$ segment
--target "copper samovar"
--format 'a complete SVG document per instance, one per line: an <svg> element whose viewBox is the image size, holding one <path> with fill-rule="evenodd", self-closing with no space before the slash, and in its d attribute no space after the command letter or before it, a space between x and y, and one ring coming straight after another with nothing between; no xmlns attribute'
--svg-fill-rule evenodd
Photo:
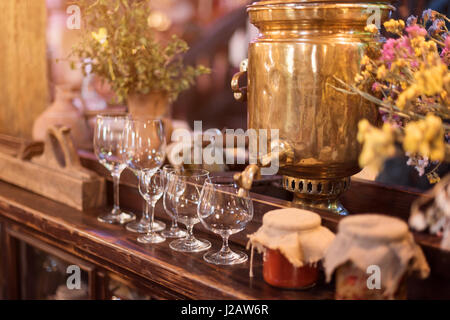
<svg viewBox="0 0 450 320"><path fill-rule="evenodd" d="M251 4L247 8L251 23L259 29L259 35L249 44L248 61L241 63L241 71L232 79L232 87L236 100L248 100L248 129L279 129L278 141L268 141L270 150L276 150L280 166L279 173L283 175L283 187L294 193L294 203L328 209L341 214L347 213L337 199L349 187L350 177L360 171L358 160L360 146L356 139L358 121L364 118L376 123L378 116L375 106L358 96L337 91L338 79L352 85L359 70L361 60L369 43L378 40L364 28L369 23L381 23L389 17L394 8L386 1L323 1L304 0L300 1L262 1ZM258 160L258 166L252 165L235 177L242 187L248 190L260 167L269 165L273 155L269 153ZM239 79L246 72L248 78L247 88L239 86Z"/></svg>

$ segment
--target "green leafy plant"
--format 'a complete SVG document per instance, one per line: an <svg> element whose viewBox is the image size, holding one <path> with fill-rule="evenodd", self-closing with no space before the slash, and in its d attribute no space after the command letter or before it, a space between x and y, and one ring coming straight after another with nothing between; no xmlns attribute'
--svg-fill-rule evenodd
<svg viewBox="0 0 450 320"><path fill-rule="evenodd" d="M81 40L73 49L71 57L76 57L78 61L71 61L73 67L79 62L84 73L90 72L97 75L109 83L117 96L120 103L132 94L147 94L153 91L164 92L172 102L179 94L192 86L198 76L209 73L209 69L202 66L186 66L183 62L183 55L189 48L186 42L174 35L164 46L156 37L156 33L149 25L148 19L151 11L148 5L148 1L116 0L81 0L76 2L81 8L83 23L82 27L84 31Z"/></svg>

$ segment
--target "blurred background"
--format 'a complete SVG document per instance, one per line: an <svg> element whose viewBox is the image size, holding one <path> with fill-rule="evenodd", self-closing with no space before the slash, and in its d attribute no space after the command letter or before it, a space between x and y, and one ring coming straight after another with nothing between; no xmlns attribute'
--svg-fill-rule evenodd
<svg viewBox="0 0 450 320"><path fill-rule="evenodd" d="M78 87L80 95L73 103L87 117L93 117L97 112L111 108L125 109L125 106L113 105L111 91L93 76L84 77L80 71L71 70L68 61L56 61L60 59L66 59L79 34L79 30L71 30L66 27L67 17L66 8L77 1L69 0L1 0L0 5L0 29L3 33L0 37L0 69L2 73L0 80L0 133L31 138L33 122L54 101L56 85L68 85ZM191 127L194 120L203 120L203 130L210 128L246 128L246 104L234 101L230 86L231 77L239 70L239 63L247 57L248 42L255 37L257 30L248 22L245 6L254 1L242 0L158 0L148 2L154 10L151 19L151 24L162 39L175 33L187 41L191 48L184 60L189 64L200 63L211 68L212 74L200 77L196 86L181 95L173 107L173 118L185 120ZM392 167L389 163L385 170L377 177L380 181L428 189L429 185L425 177L418 177L413 168L403 165L406 159L393 159ZM400 0L395 4L397 8L396 16L405 19L410 15L420 15L424 9L430 8L450 15L450 0ZM368 175L372 180L375 175Z"/></svg>
<svg viewBox="0 0 450 320"><path fill-rule="evenodd" d="M35 1L23 0L18 1L4 0L0 5L4 19L0 19L0 28L6 31L0 39L0 67L7 71L3 73L5 83L0 86L0 105L16 104L17 109L28 112L15 112L5 107L0 116L0 132L30 137L32 120L54 99L55 85L68 83L79 86L87 111L102 110L112 105L111 94L96 78L84 78L79 71L72 71L66 61L56 61L67 57L72 47L77 41L79 31L67 29L66 24L68 15L65 10L74 0L39 0ZM212 74L199 79L197 85L181 96L175 104L173 114L174 118L185 119L190 123L194 120L203 120L203 128L246 128L246 105L234 101L230 88L230 82L233 74L238 71L240 62L247 57L247 44L256 34L256 29L248 23L245 6L252 1L244 0L159 0L148 2L154 10L152 15L153 27L162 39L175 33L187 41L191 48L185 59L188 64L200 63L212 68ZM449 0L401 0L396 3L398 16L405 19L411 14L418 15L427 7L446 13L450 11ZM27 95L23 94L23 87L27 88ZM45 62L40 59L44 51ZM18 25L24 27L14 29Z"/></svg>

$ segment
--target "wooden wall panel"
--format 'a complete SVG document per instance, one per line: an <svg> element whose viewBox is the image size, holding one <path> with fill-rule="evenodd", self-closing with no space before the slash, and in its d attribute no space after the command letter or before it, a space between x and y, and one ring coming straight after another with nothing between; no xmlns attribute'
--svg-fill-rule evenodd
<svg viewBox="0 0 450 320"><path fill-rule="evenodd" d="M0 0L0 133L4 133L24 137L31 137L33 120L44 110L48 103L47 69L46 52L46 11L45 0Z"/></svg>

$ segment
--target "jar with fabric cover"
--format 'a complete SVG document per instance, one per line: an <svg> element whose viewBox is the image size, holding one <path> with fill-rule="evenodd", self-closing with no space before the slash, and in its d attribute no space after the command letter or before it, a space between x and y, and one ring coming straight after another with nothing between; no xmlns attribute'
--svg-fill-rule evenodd
<svg viewBox="0 0 450 320"><path fill-rule="evenodd" d="M319 269L318 264L323 257L328 247L334 239L334 234L329 230L321 225L321 219L318 214L304 210L292 208L274 210L264 214L262 227L255 233L249 236L250 240L248 245L252 247L251 260L251 276L253 276L252 271L253 249L256 248L258 252L263 253L263 276L265 281L269 284L276 287L294 289L305 289L315 285L319 277Z"/></svg>
<svg viewBox="0 0 450 320"><path fill-rule="evenodd" d="M338 232L335 239L328 249L325 257L324 264L327 281L330 281L334 272L336 280L336 299L363 299L368 300L391 299L406 299L407 295L406 280L413 272L424 278L429 275L430 270L422 250L414 241L413 235L409 232L407 224L398 218L375 214L364 214L346 217L338 224Z"/></svg>

